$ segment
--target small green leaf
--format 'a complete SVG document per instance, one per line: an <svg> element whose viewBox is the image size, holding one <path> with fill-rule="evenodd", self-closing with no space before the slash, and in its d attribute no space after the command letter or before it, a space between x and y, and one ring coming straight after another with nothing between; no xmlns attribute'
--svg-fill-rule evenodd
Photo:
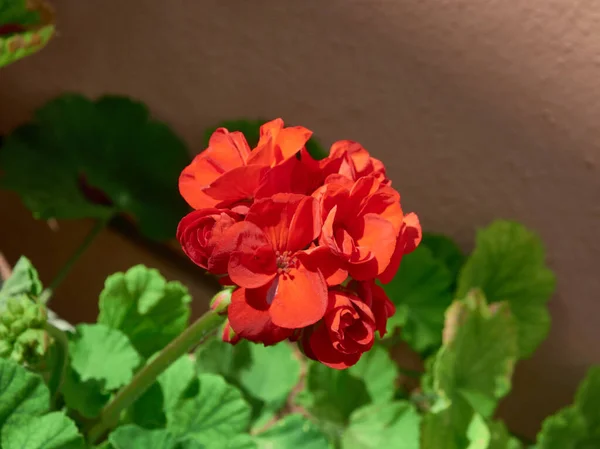
<svg viewBox="0 0 600 449"><path fill-rule="evenodd" d="M545 263L545 253L543 245L538 236L520 224L507 221L497 221L477 233L476 248L462 268L458 283L457 298L463 298L472 288L480 288L485 294L488 302L508 301L518 324L520 358L529 357L548 334L550 319L546 304L555 290L555 276Z"/></svg>
<svg viewBox="0 0 600 449"><path fill-rule="evenodd" d="M19 420L13 423L11 422L2 432L2 449L84 449L85 447L83 439L78 430L74 422L61 412L55 412L39 417L32 417L23 421Z"/></svg>
<svg viewBox="0 0 600 449"><path fill-rule="evenodd" d="M545 420L538 437L537 449L594 449L600 447L600 365L591 368L578 390L573 405L562 410Z"/></svg>
<svg viewBox="0 0 600 449"><path fill-rule="evenodd" d="M90 380L103 382L105 391L114 390L126 384L132 379L134 371L139 365L141 360L139 355L132 346L126 335L118 330L107 327L101 324L82 324L77 327L77 334L70 343L69 348L72 368L77 372L83 382Z"/></svg>
<svg viewBox="0 0 600 449"><path fill-rule="evenodd" d="M98 416L101 410L110 398L110 394L103 391L103 385L101 381L89 380L83 383L78 375L70 366L66 373L61 389L64 401L69 408L77 411L83 416L87 418L93 418Z"/></svg>
<svg viewBox="0 0 600 449"><path fill-rule="evenodd" d="M372 402L379 403L391 401L394 396L396 389L396 382L399 373L396 363L391 359L387 350L379 345L375 345L372 349L363 355L357 364L349 368L349 373L353 376L363 380Z"/></svg>
<svg viewBox="0 0 600 449"><path fill-rule="evenodd" d="M99 305L100 311L98 322L112 328L122 331L141 355L146 358L160 350L183 331L187 326L190 314L190 309L189 305L191 298L186 288L177 282L166 282L157 270L148 268L138 264L124 273L117 273L108 277L103 290L100 295Z"/></svg>
<svg viewBox="0 0 600 449"><path fill-rule="evenodd" d="M223 437L231 437L248 429L250 418L251 408L243 399L240 391L226 383L222 377L210 374L201 374L199 378L199 392L195 397L181 400L177 407L167 417L167 428L177 435L192 437L199 442L207 444L214 439L219 439Z"/></svg>
<svg viewBox="0 0 600 449"><path fill-rule="evenodd" d="M7 138L0 153L0 161L4 174L0 182L4 188L18 192L35 217L40 219L106 218L118 211L126 214L137 222L142 233L151 238L159 240L173 237L179 220L189 210L177 190L177 180L181 171L190 161L184 143L164 124L153 120L144 105L124 97L108 96L92 101L79 95L66 94L51 101L38 110L31 124L19 128Z"/></svg>
<svg viewBox="0 0 600 449"><path fill-rule="evenodd" d="M423 233L423 237L420 245L428 248L436 259L442 261L450 273L455 283L461 268L466 258L456 243L450 238L442 234L428 233Z"/></svg>
<svg viewBox="0 0 600 449"><path fill-rule="evenodd" d="M48 410L50 401L49 392L42 379L39 375L31 373L17 363L10 360L0 359L0 430L9 421L16 420L20 421L25 418L38 415Z"/></svg>
<svg viewBox="0 0 600 449"><path fill-rule="evenodd" d="M388 328L398 326L402 327L401 337L414 349L419 352L439 346L444 322L444 312L452 301L452 276L442 261L435 258L430 249L424 246L420 246L413 252L405 256L396 275L392 281L383 287L397 308L396 315L391 318Z"/></svg>
<svg viewBox="0 0 600 449"><path fill-rule="evenodd" d="M239 374L239 380L241 385L248 394L267 403L279 402L285 399L300 379L300 362L295 356L289 344L282 343L267 347L256 344L249 345L253 366L242 368Z"/></svg>
<svg viewBox="0 0 600 449"><path fill-rule="evenodd" d="M363 407L355 411L350 418L350 423L342 437L342 449L377 449L385 447L397 449L419 449L420 417L416 410L408 401L398 401L384 404L374 404Z"/></svg>
<svg viewBox="0 0 600 449"><path fill-rule="evenodd" d="M369 403L370 399L364 381L351 375L348 370L336 370L319 363L310 363L305 388L297 398L298 403L308 409L312 415L321 420L343 425L347 423L352 412L360 407Z"/></svg>
<svg viewBox="0 0 600 449"><path fill-rule="evenodd" d="M441 408L460 400L464 400L477 412L486 418L491 416L500 398L507 394L510 389L510 381L518 353L516 332L513 318L506 303L500 303L488 306L481 295L471 294L463 301L457 301L448 309L444 334L444 345L437 355L433 366L434 388L440 397Z"/></svg>
<svg viewBox="0 0 600 449"><path fill-rule="evenodd" d="M115 449L177 449L177 439L168 431L164 429L150 430L134 425L127 425L118 428L109 435L109 441Z"/></svg>
<svg viewBox="0 0 600 449"><path fill-rule="evenodd" d="M256 440L258 444L258 449L328 449L330 445L326 438L314 424L302 416L297 414L293 414L287 416L262 433L256 436Z"/></svg>
<svg viewBox="0 0 600 449"><path fill-rule="evenodd" d="M37 271L27 257L22 256L14 267L11 276L2 284L2 288L0 290L0 305L9 298L21 295L27 295L31 297L38 297L42 290L42 286Z"/></svg>

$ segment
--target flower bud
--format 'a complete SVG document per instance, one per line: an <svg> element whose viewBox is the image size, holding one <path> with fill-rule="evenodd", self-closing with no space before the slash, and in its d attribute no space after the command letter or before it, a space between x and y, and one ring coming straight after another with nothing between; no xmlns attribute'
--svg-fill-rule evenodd
<svg viewBox="0 0 600 449"><path fill-rule="evenodd" d="M222 341L234 345L239 342L240 338L235 332L232 328L229 322L229 320L226 320L222 327L221 331Z"/></svg>
<svg viewBox="0 0 600 449"><path fill-rule="evenodd" d="M222 315L227 313L227 310L230 303L233 289L229 288L225 288L212 297L210 304L210 308L218 314Z"/></svg>
<svg viewBox="0 0 600 449"><path fill-rule="evenodd" d="M6 302L6 307L0 315L0 357L9 358L21 364L32 365L38 363L47 351L49 344L49 337L44 328L46 321L46 310L44 306L24 295L8 298Z"/></svg>

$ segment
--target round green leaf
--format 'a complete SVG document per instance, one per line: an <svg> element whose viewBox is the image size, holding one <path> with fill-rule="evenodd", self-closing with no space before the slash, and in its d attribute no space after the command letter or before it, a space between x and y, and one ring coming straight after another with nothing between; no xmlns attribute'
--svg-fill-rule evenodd
<svg viewBox="0 0 600 449"><path fill-rule="evenodd" d="M544 247L538 236L519 223L507 221L497 221L478 232L475 249L461 270L457 290L457 297L462 299L471 289L478 288L484 292L488 302L508 301L518 324L520 358L524 358L530 356L547 335L550 325L550 318L546 305L555 289L555 276L546 265Z"/></svg>
<svg viewBox="0 0 600 449"><path fill-rule="evenodd" d="M150 430L134 425L127 425L118 428L109 435L109 441L115 449L178 449L177 440L170 432L164 429Z"/></svg>
<svg viewBox="0 0 600 449"><path fill-rule="evenodd" d="M239 381L245 391L255 398L267 403L278 402L285 399L300 379L300 362L295 356L290 345L282 343L268 347L257 344L250 344L250 350L252 365L242 368L239 374Z"/></svg>
<svg viewBox="0 0 600 449"><path fill-rule="evenodd" d="M126 97L106 96L94 101L79 95L67 94L53 100L38 110L32 123L18 129L7 138L0 153L0 163L5 173L0 182L3 187L18 192L26 205L38 219L50 218L67 219L91 217L106 218L119 211L134 219L146 236L156 239L166 239L174 236L178 221L189 210L178 192L177 181L181 171L190 161L184 143L164 124L153 120L145 106Z"/></svg>
<svg viewBox="0 0 600 449"><path fill-rule="evenodd" d="M397 449L419 449L420 425L420 417L416 410L409 402L401 401L382 404L374 404L363 407L357 410L352 414L349 425L342 437L342 449L379 449L385 447Z"/></svg>
<svg viewBox="0 0 600 449"><path fill-rule="evenodd" d="M33 417L23 421L11 422L2 432L2 449L84 449L85 447L83 439L78 430L74 422L61 412L55 412L39 417Z"/></svg>
<svg viewBox="0 0 600 449"><path fill-rule="evenodd" d="M315 424L298 414L293 414L287 416L262 433L256 436L256 440L259 449L326 449L330 448L330 444Z"/></svg>
<svg viewBox="0 0 600 449"><path fill-rule="evenodd" d="M394 396L396 389L396 381L399 375L397 364L391 359L387 350L379 345L375 345L372 349L364 354L356 365L349 368L349 373L353 376L363 380L372 402L377 403L390 401Z"/></svg>
<svg viewBox="0 0 600 449"><path fill-rule="evenodd" d="M9 420L21 420L28 417L38 415L45 412L49 407L50 396L48 389L39 375L31 373L24 368L13 361L0 358L0 430Z"/></svg>
<svg viewBox="0 0 600 449"><path fill-rule="evenodd" d="M137 265L125 272L113 274L106 279L104 288L100 295L99 305L100 311L98 322L112 328L117 329L124 333L139 353L146 358L163 348L186 328L189 320L191 298L186 287L177 282L166 282L157 270L148 268L142 265Z"/></svg>
<svg viewBox="0 0 600 449"><path fill-rule="evenodd" d="M174 434L192 437L199 442L208 444L211 440L235 435L244 431L249 427L251 408L243 399L240 391L226 383L222 377L210 374L201 374L199 378L199 391L197 395L189 399L183 399L167 417L167 426Z"/></svg>
<svg viewBox="0 0 600 449"><path fill-rule="evenodd" d="M407 342L412 348L419 352L439 346L444 322L444 312L452 301L452 276L442 261L435 258L430 249L425 246L419 246L416 250L405 256L395 277L390 283L384 286L385 291L396 306L396 314L389 320L388 329L397 326L402 328L401 338Z"/></svg>
<svg viewBox="0 0 600 449"><path fill-rule="evenodd" d="M95 380L103 383L105 391L114 390L126 384L132 379L134 371L140 364L141 358L129 341L126 335L118 330L107 327L101 324L84 324L77 326L77 334L68 346L71 358L71 365L80 377L81 381Z"/></svg>

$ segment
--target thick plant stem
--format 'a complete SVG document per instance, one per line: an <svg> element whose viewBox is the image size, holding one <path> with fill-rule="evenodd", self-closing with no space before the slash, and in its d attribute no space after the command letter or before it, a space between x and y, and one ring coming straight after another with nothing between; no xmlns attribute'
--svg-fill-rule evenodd
<svg viewBox="0 0 600 449"><path fill-rule="evenodd" d="M105 406L100 415L99 420L88 432L88 441L92 444L96 442L112 427L116 424L122 411L126 409L150 387L156 380L158 376L180 357L188 353L208 335L213 332L221 325L225 318L212 311L208 311L176 338L144 366L134 377L130 383L117 393L110 403Z"/></svg>
<svg viewBox="0 0 600 449"><path fill-rule="evenodd" d="M41 294L39 300L45 305L50 299L54 291L62 282L67 276L74 265L88 248L98 235L105 227L108 222L108 219L99 219L79 246L63 266L55 277L48 286Z"/></svg>
<svg viewBox="0 0 600 449"><path fill-rule="evenodd" d="M64 332L56 327L49 323L46 323L45 329L49 336L53 338L56 346L57 354L57 358L55 366L48 381L48 386L52 395L52 402L54 403L56 397L59 391L65 376L68 365L68 339Z"/></svg>

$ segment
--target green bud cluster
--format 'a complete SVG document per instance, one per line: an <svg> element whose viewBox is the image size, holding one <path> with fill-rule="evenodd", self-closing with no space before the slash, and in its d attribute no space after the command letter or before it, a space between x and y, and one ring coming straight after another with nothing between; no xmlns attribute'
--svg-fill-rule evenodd
<svg viewBox="0 0 600 449"><path fill-rule="evenodd" d="M0 358L9 358L21 364L35 365L43 357L49 345L49 337L44 329L47 319L46 310L44 306L33 301L26 295L8 298L0 311Z"/></svg>

